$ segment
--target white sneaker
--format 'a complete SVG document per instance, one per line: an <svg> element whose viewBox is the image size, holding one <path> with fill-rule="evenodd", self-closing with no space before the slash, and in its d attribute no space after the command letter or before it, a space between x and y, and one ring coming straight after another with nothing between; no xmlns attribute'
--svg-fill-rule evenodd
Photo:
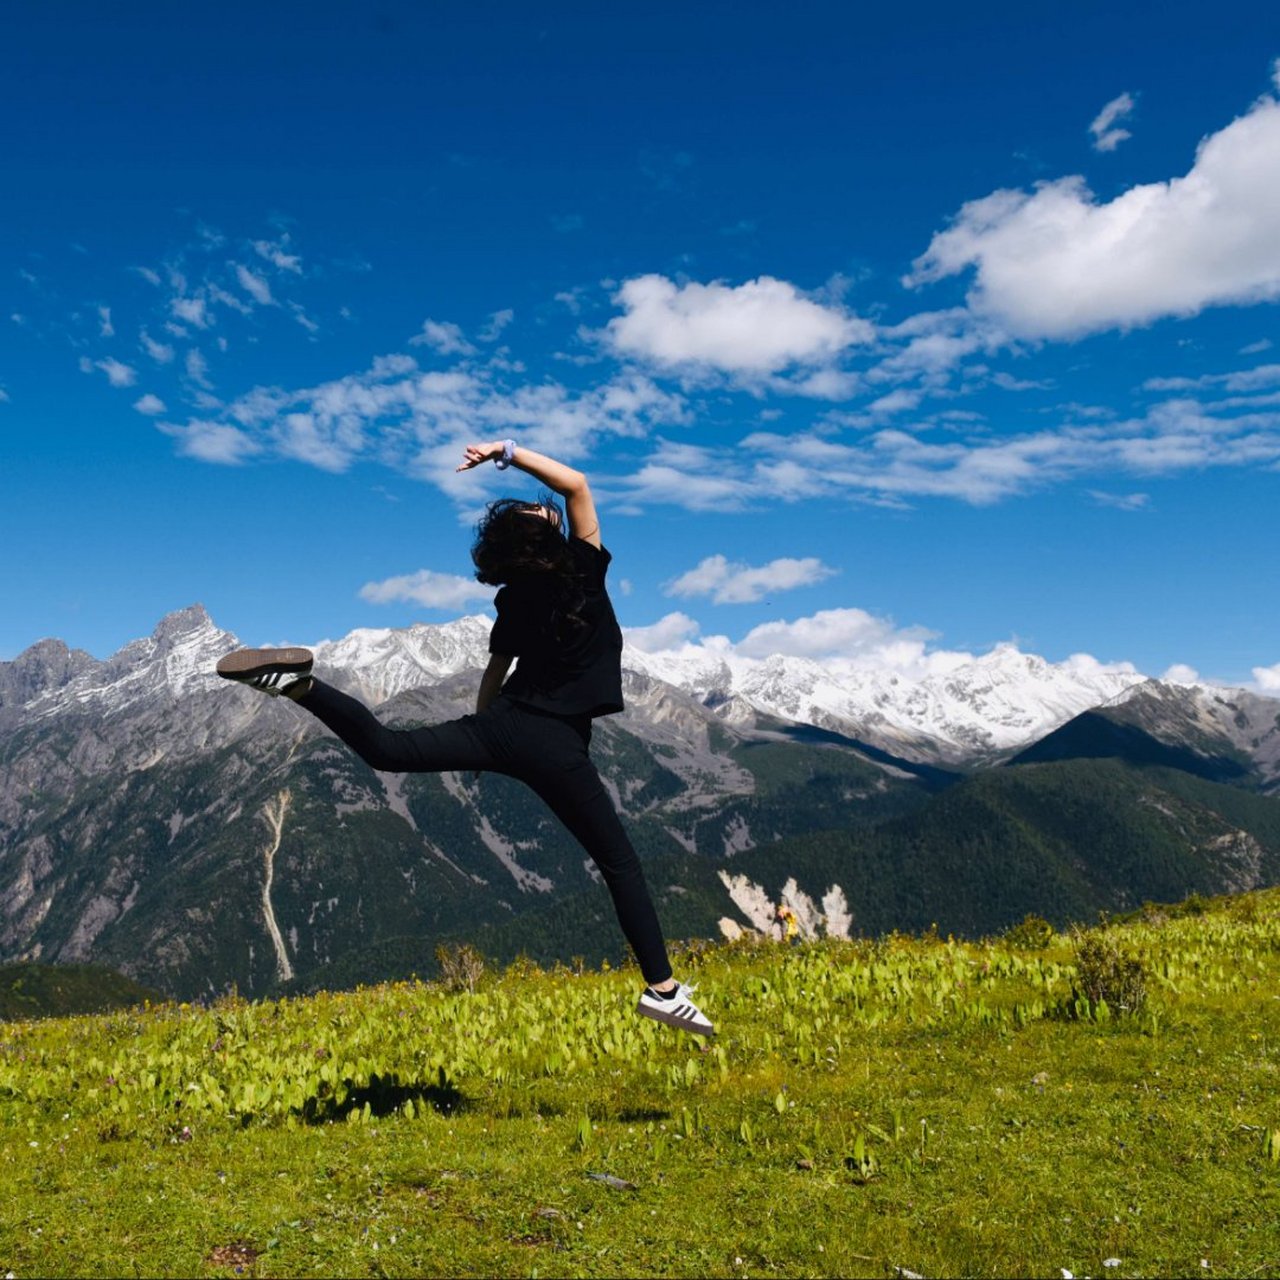
<svg viewBox="0 0 1280 1280"><path fill-rule="evenodd" d="M271 696L278 696L299 680L307 678L311 673L313 658L311 651L305 648L259 649L240 649L226 655L217 663L216 669L218 676L247 685Z"/></svg>
<svg viewBox="0 0 1280 1280"><path fill-rule="evenodd" d="M692 1000L693 987L680 983L671 992L659 994L651 987L646 988L639 1000L636 1011L642 1015L663 1023L698 1035L711 1036L715 1034L713 1025Z"/></svg>

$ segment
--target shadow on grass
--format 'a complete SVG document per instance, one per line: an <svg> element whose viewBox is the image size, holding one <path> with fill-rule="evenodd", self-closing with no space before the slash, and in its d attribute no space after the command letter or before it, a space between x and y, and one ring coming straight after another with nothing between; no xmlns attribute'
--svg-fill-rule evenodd
<svg viewBox="0 0 1280 1280"><path fill-rule="evenodd" d="M668 1109L652 1108L628 1108L618 1112L615 1117L607 1115L600 1117L606 1119L616 1119L619 1123L630 1124L639 1124L665 1121L671 1118L671 1113Z"/></svg>
<svg viewBox="0 0 1280 1280"><path fill-rule="evenodd" d="M412 1102L415 1111L429 1108L442 1115L454 1115L466 1109L469 1101L451 1082L431 1084L402 1082L395 1075L383 1078L374 1075L367 1086L349 1089L340 1103L333 1097L308 1099L302 1117L307 1123L322 1124L345 1119L354 1112L367 1110L371 1118L382 1118L403 1111L407 1103Z"/></svg>

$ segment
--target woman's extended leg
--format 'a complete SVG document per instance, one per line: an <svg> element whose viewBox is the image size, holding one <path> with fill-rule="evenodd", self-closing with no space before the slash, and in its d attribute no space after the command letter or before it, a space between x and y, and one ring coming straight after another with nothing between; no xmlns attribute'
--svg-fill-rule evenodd
<svg viewBox="0 0 1280 1280"><path fill-rule="evenodd" d="M452 770L500 770L501 766L492 749L475 729L476 716L468 716L433 726L409 730L391 729L384 725L362 703L313 677L310 689L295 701L317 717L373 769L390 772L434 772Z"/></svg>

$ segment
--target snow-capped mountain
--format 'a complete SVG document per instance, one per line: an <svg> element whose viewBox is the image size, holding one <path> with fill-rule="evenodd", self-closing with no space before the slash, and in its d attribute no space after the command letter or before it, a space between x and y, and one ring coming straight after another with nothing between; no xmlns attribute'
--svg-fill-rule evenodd
<svg viewBox="0 0 1280 1280"><path fill-rule="evenodd" d="M726 716L740 718L751 709L840 732L910 759L964 765L986 760L1030 742L1088 708L1110 700L1147 680L1143 675L1079 663L1053 664L1005 644L969 663L914 681L890 670L861 668L844 661L825 663L778 654L761 660L714 654L648 654L629 647L623 661L724 710Z"/></svg>
<svg viewBox="0 0 1280 1280"><path fill-rule="evenodd" d="M217 679L215 662L240 641L193 605L103 661L48 639L0 666L0 958L104 962L172 993L210 992L233 980L247 994L388 947L347 974L407 972L406 941L471 929L522 929L562 953L582 936L548 933L539 912L583 902L595 928L617 934L589 860L528 792L508 778L374 774L300 709ZM1046 759L1108 756L1106 729L1090 730L1091 719L1112 719L1200 756L1237 762L1240 786L1270 791L1280 773L1280 702L1234 691L1180 687L1075 661L1056 665L1008 647L923 679L782 655L753 660L711 648L653 655L630 646L623 655L627 712L598 724L592 753L642 855L666 869L656 888L665 918L694 933L723 917L749 928L751 918L712 867L734 859L754 885L797 842L813 841L804 889L836 921L836 890L855 896L864 877L859 834L929 813L960 775L935 765L979 766L1060 734L1089 740ZM490 621L480 616L398 630L363 630L314 644L319 674L379 705L389 721L434 722L472 708L478 672L486 662ZM1184 817L1179 798L1159 800L1175 841L1198 832L1182 866L1218 865L1226 848L1249 851L1250 880L1229 868L1206 886L1265 881L1273 852L1214 813ZM883 845L887 866L964 831L964 822L944 815L944 828ZM981 886L972 887L972 927L995 927ZM947 891L924 866L913 903ZM857 915L900 899L870 887ZM1009 910L1037 906L1035 880Z"/></svg>
<svg viewBox="0 0 1280 1280"><path fill-rule="evenodd" d="M832 730L910 759L962 766L991 759L1032 742L1087 709L1110 701L1149 681L1139 673L1074 662L1055 664L1006 644L973 661L916 681L887 669L866 669L847 661L820 662L783 654L759 659L706 650L651 654L628 644L623 653L623 668L683 691L731 723L749 722L756 713ZM135 641L102 663L53 641L42 641L10 664L0 664L0 716L21 710L26 719L41 719L74 708L116 716L136 704L219 687L213 668L219 656L240 642L196 605L164 618L150 637ZM443 624L418 624L405 629L359 629L338 640L313 642L319 672L374 704L486 665L490 619L474 614Z"/></svg>

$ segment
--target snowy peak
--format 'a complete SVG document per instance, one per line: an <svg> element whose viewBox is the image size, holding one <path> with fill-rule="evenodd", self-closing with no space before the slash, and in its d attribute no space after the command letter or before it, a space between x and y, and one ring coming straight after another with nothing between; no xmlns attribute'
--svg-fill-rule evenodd
<svg viewBox="0 0 1280 1280"><path fill-rule="evenodd" d="M75 676L58 687L47 687L25 701L26 714L41 719L70 709L116 715L138 704L148 704L158 699L175 699L197 691L214 689L219 682L213 670L219 656L239 644L235 636L216 627L202 606L195 605L164 617L150 636L133 641L104 662L81 663Z"/></svg>
<svg viewBox="0 0 1280 1280"><path fill-rule="evenodd" d="M341 675L344 685L357 687L366 700L378 704L408 689L436 682L468 670L484 668L488 661L489 618L474 614L442 625L416 624L407 629L359 629L337 641L322 641L313 646L318 670Z"/></svg>
<svg viewBox="0 0 1280 1280"><path fill-rule="evenodd" d="M627 648L623 662L673 684L713 706L732 707L740 720L744 703L765 713L826 728L865 740L914 759L953 762L989 758L1029 742L1087 709L1118 696L1147 678L1130 670L1113 670L1084 660L1054 664L1005 644L985 655L942 672L916 677L886 667L865 667L845 658L823 662L781 654L757 660L689 647L680 652L651 654Z"/></svg>
<svg viewBox="0 0 1280 1280"><path fill-rule="evenodd" d="M1233 726L1232 691L1181 688L1153 681L1128 667L1108 667L1081 656L1057 664L1005 644L982 656L940 667L927 657L914 670L865 665L854 658L815 659L782 654L748 659L722 643L651 654L627 645L623 654L624 671L674 688L735 725L750 725L757 714L822 727L916 761L964 765L988 762L1029 745L1085 711L1148 691L1150 698L1173 699L1184 722L1194 717L1205 733L1265 736L1274 730L1274 701L1241 694L1266 706L1246 709L1247 731ZM212 695L208 717L235 731L214 668L219 657L240 643L196 604L164 617L148 637L136 640L102 663L55 640L42 641L0 669L0 710L6 718L41 719L65 710L116 716L194 696ZM491 619L473 614L444 624L417 624L405 629L358 629L340 639L314 642L318 671L376 705L409 690L485 668ZM239 708L250 720L264 708Z"/></svg>
<svg viewBox="0 0 1280 1280"><path fill-rule="evenodd" d="M0 709L21 706L42 693L60 688L84 672L98 665L94 658L82 650L72 650L59 639L44 639L31 646L10 662L0 662Z"/></svg>

